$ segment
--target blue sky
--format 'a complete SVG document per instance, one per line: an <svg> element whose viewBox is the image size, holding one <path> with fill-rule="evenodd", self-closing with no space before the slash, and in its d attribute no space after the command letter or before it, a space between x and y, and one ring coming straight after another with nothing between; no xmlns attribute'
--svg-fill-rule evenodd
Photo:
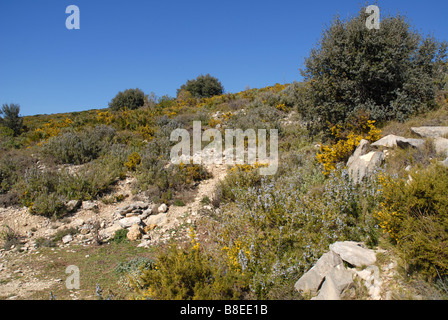
<svg viewBox="0 0 448 320"><path fill-rule="evenodd" d="M267 1L261 0L217 1L213 0L165 1L135 0L119 1L107 0L0 0L0 103L20 103L22 115L61 113L107 107L110 100L120 91L130 88L140 88L146 93L154 92L157 96L168 95L175 96L176 90L189 79L208 73L220 80L227 92L239 92L247 87L258 88L277 83L301 81L299 70L310 50L317 42L323 29L337 13L344 18L357 13L364 1L311 1L285 0ZM447 1L399 1L377 1L382 14L403 12L417 29L425 34L432 34L440 40L448 40ZM68 5L77 5L80 10L80 30L68 30L64 24L69 15L64 12Z"/></svg>

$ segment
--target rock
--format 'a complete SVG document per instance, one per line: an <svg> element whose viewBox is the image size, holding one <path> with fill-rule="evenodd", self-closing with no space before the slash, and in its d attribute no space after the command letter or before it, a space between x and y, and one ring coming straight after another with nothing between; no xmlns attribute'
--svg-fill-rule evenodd
<svg viewBox="0 0 448 320"><path fill-rule="evenodd" d="M146 234L153 230L157 227L157 224L150 224L146 226L143 229L144 233L146 233Z"/></svg>
<svg viewBox="0 0 448 320"><path fill-rule="evenodd" d="M91 201L85 201L83 202L82 203L82 209L85 210L94 210L98 209L98 205L95 203Z"/></svg>
<svg viewBox="0 0 448 320"><path fill-rule="evenodd" d="M72 240L73 242L73 236L70 234L67 235L62 238L62 242L65 244L70 243Z"/></svg>
<svg viewBox="0 0 448 320"><path fill-rule="evenodd" d="M397 139L405 139L405 138L393 135L393 134L389 135L388 135L375 142L371 144L373 148L374 147L380 147L393 148L397 146Z"/></svg>
<svg viewBox="0 0 448 320"><path fill-rule="evenodd" d="M342 292L353 285L353 276L352 272L346 269L343 265L344 264L340 264L329 270L327 274L317 297L316 297L311 300L340 300Z"/></svg>
<svg viewBox="0 0 448 320"><path fill-rule="evenodd" d="M68 213L74 212L78 209L79 209L82 203L82 201L80 200L71 200L66 203L66 209Z"/></svg>
<svg viewBox="0 0 448 320"><path fill-rule="evenodd" d="M139 217L142 221L143 220L145 219L152 214L153 211L152 208L149 208L145 210L139 215Z"/></svg>
<svg viewBox="0 0 448 320"><path fill-rule="evenodd" d="M447 167L448 167L448 158L446 159L445 160L441 162L441 164Z"/></svg>
<svg viewBox="0 0 448 320"><path fill-rule="evenodd" d="M166 221L166 214L162 213L161 213L157 215L152 215L149 217L144 221L146 225L152 225L152 224L156 225L160 225Z"/></svg>
<svg viewBox="0 0 448 320"><path fill-rule="evenodd" d="M138 217L127 217L119 220L118 223L122 228L129 228L133 225L135 224L139 224L141 223L141 219Z"/></svg>
<svg viewBox="0 0 448 320"><path fill-rule="evenodd" d="M117 211L117 214L124 216L128 213L132 212L135 209L130 205L126 205L122 207Z"/></svg>
<svg viewBox="0 0 448 320"><path fill-rule="evenodd" d="M420 148L424 148L425 144L425 140L421 139L404 138L406 139L397 140L397 144L399 148L405 149L410 147L419 149Z"/></svg>
<svg viewBox="0 0 448 320"><path fill-rule="evenodd" d="M319 292L319 294L315 297L311 298L311 300L340 300L340 293L336 288L336 286L333 281L331 277L327 279L326 278Z"/></svg>
<svg viewBox="0 0 448 320"><path fill-rule="evenodd" d="M438 154L442 154L446 156L448 156L448 139L440 137L436 137L433 142L434 144L435 150Z"/></svg>
<svg viewBox="0 0 448 320"><path fill-rule="evenodd" d="M307 293L315 294L320 286L323 280L329 271L334 267L343 263L342 259L335 253L330 251L324 254L309 271L304 274L296 283L294 287L297 291Z"/></svg>
<svg viewBox="0 0 448 320"><path fill-rule="evenodd" d="M376 151L378 152L371 152L367 154L358 157L353 160L348 168L349 174L354 183L359 183L367 176L373 172L375 168L379 167L382 163L384 159L384 156L382 152Z"/></svg>
<svg viewBox="0 0 448 320"><path fill-rule="evenodd" d="M167 205L163 203L164 204L161 204L158 208L158 212L161 213L166 213L168 209Z"/></svg>
<svg viewBox="0 0 448 320"><path fill-rule="evenodd" d="M129 230L129 231L127 234L127 238L131 241L135 241L142 238L142 232L140 227L139 224L135 223L137 224L133 224Z"/></svg>
<svg viewBox="0 0 448 320"><path fill-rule="evenodd" d="M411 128L411 131L421 137L432 138L442 137L448 134L448 127L415 127Z"/></svg>
<svg viewBox="0 0 448 320"><path fill-rule="evenodd" d="M116 231L120 230L123 228L117 223L115 223L115 224L109 227L102 230L100 230L99 235L103 240L107 240L114 237Z"/></svg>
<svg viewBox="0 0 448 320"><path fill-rule="evenodd" d="M78 228L82 226L85 222L83 219L79 218L77 219L73 221L72 221L71 225L76 228Z"/></svg>
<svg viewBox="0 0 448 320"><path fill-rule="evenodd" d="M376 253L372 250L363 248L359 243L350 241L344 242L337 242L330 245L330 250L341 257L343 260L354 266L358 267L367 266L373 265L376 261Z"/></svg>
<svg viewBox="0 0 448 320"><path fill-rule="evenodd" d="M136 209L139 209L144 210L148 208L149 204L143 201L137 201L133 203L132 202L132 206Z"/></svg>
<svg viewBox="0 0 448 320"><path fill-rule="evenodd" d="M355 151L349 159L347 163L347 167L349 167L356 159L365 154L366 154L370 146L370 144L368 140L362 139L359 144Z"/></svg>
<svg viewBox="0 0 448 320"><path fill-rule="evenodd" d="M425 140L421 139L416 139L406 138L398 136L392 134L386 136L375 142L370 145L373 147L377 147L394 148L398 146L399 147L404 149L409 147L418 148L424 147L425 143Z"/></svg>

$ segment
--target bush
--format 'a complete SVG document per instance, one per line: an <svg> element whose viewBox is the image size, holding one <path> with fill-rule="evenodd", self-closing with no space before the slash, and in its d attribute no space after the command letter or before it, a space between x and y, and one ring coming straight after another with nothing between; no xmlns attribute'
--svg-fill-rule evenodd
<svg viewBox="0 0 448 320"><path fill-rule="evenodd" d="M304 167L277 178L262 177L257 187L245 186L237 180L228 192L233 193L232 201L220 206L224 211L217 219L214 237L224 255L224 260L230 269L243 277L250 288L252 299L264 299L278 297L278 292L282 291L284 296L294 296L294 282L318 260L332 242L349 240L362 241L374 246L379 238L371 212L375 207L376 191L375 182L354 187L349 178L348 172L339 168L333 171L323 185L311 184L314 174ZM290 288L289 292L283 288Z"/></svg>
<svg viewBox="0 0 448 320"><path fill-rule="evenodd" d="M150 268L143 271L133 282L133 287L142 298L158 300L221 300L238 299L247 288L241 286L233 272L213 263L212 258L200 248L198 243L184 248L178 248L178 244L172 244L165 252L161 251L157 254L155 264Z"/></svg>
<svg viewBox="0 0 448 320"><path fill-rule="evenodd" d="M130 231L127 229L121 229L116 231L112 240L112 242L117 243L121 243L126 242L128 241L127 237L127 233Z"/></svg>
<svg viewBox="0 0 448 320"><path fill-rule="evenodd" d="M90 127L79 132L71 131L66 132L58 136L50 138L48 142L43 146L42 151L44 155L52 155L59 163L68 164L83 164L98 158L106 148L110 146L116 134L116 130L103 124L92 129Z"/></svg>
<svg viewBox="0 0 448 320"><path fill-rule="evenodd" d="M311 103L298 109L308 120L318 120L320 126L326 126L328 122L332 124L341 124L360 109L370 113L371 118L380 122L395 119L402 121L412 114L433 106L436 91L443 88L443 79L446 69L446 42L441 43L430 37L425 38L412 28L403 16L389 17L382 17L380 30L370 30L364 25L368 15L362 9L358 15L346 21L337 17L323 33L319 43L305 60L305 68L300 72L307 82L307 96Z"/></svg>
<svg viewBox="0 0 448 320"><path fill-rule="evenodd" d="M14 135L15 136L19 135L21 132L23 125L23 120L19 115L20 110L20 106L16 104L3 104L3 105L0 111L0 115L3 115L3 118L0 118L1 119L0 123L13 131Z"/></svg>
<svg viewBox="0 0 448 320"><path fill-rule="evenodd" d="M381 130L377 129L374 124L376 121L368 120L362 122L359 127L349 123L344 130L341 126L333 126L331 129L333 139L334 139L330 145L322 145L319 152L316 155L317 160L324 166L324 174L327 175L336 168L337 163L342 162L346 162L355 150L363 138L370 142L374 142L381 138Z"/></svg>
<svg viewBox="0 0 448 320"><path fill-rule="evenodd" d="M183 96L186 94L181 92L185 91L190 92L193 97L198 98L206 98L214 96L223 94L224 89L221 83L218 79L207 74L208 75L201 75L196 78L192 80L188 80L186 84L182 85L180 89L178 89L178 96Z"/></svg>
<svg viewBox="0 0 448 320"><path fill-rule="evenodd" d="M437 164L433 164L427 168L421 168L417 171L412 172L408 181L408 174L403 179L396 176L382 176L382 194L381 209L377 214L381 227L402 254L407 264L408 273L417 272L428 278L433 279L448 275L448 200L447 196L448 188L448 168Z"/></svg>
<svg viewBox="0 0 448 320"><path fill-rule="evenodd" d="M143 91L137 88L135 89L128 89L123 92L119 92L112 100L109 104L109 108L115 111L127 109L131 110L140 108L140 107L144 106L145 102L145 95Z"/></svg>

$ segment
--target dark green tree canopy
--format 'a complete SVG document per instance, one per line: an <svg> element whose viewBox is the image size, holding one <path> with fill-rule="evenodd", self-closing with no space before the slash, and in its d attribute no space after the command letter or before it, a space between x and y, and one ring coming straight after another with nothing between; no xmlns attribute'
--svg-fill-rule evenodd
<svg viewBox="0 0 448 320"><path fill-rule="evenodd" d="M136 109L144 106L145 102L145 95L143 91L137 88L135 89L128 89L123 92L119 92L112 100L109 104L110 109L115 111L119 110L123 110L124 108L131 109Z"/></svg>
<svg viewBox="0 0 448 320"><path fill-rule="evenodd" d="M0 123L13 131L15 136L19 135L21 132L23 125L23 119L19 116L20 110L20 105L16 104L3 104L3 105L0 111L0 115L2 116L0 119Z"/></svg>
<svg viewBox="0 0 448 320"><path fill-rule="evenodd" d="M177 94L184 90L190 92L194 98L199 98L210 97L223 94L224 89L221 83L217 78L213 77L209 74L205 75L200 75L195 79L189 80L177 90Z"/></svg>
<svg viewBox="0 0 448 320"><path fill-rule="evenodd" d="M380 121L395 119L402 121L410 115L431 107L437 90L443 88L446 71L447 51L447 42L440 43L432 37L424 37L412 29L410 25L403 16L381 17L380 29L367 29L366 24L367 15L363 9L357 16L345 21L337 17L323 33L320 42L314 47L306 60L301 74L307 82L307 101L300 110L305 117L316 120L320 123L342 123L360 111L368 112L372 119Z"/></svg>

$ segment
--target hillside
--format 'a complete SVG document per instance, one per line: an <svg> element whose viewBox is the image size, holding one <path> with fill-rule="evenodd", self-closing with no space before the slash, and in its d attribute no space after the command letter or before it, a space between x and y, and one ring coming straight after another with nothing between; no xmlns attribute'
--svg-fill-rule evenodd
<svg viewBox="0 0 448 320"><path fill-rule="evenodd" d="M3 104L0 137L0 299L36 299L275 300L328 299L336 300L447 299L448 277L448 44L419 34L401 16L383 18L380 29L366 29L364 11L345 22L336 17L304 63L303 81L225 94L221 82L209 75L190 80L178 90L176 97L148 95L138 88L121 91L110 101L109 108L78 112L20 117L17 104Z"/></svg>
<svg viewBox="0 0 448 320"><path fill-rule="evenodd" d="M135 272L138 261L152 265L160 256L176 254L193 255L192 268L200 261L215 261L208 272L227 272L232 278L222 285L238 284L237 290L231 294L244 298L258 297L281 299L300 298L293 285L335 241L361 241L384 252L383 262L401 261L400 269L407 269L407 262L394 243L391 232L383 233L378 215L385 196L378 189L381 183L372 178L360 185L353 186L345 168L339 168L328 176L315 154L323 153L321 136L312 136L295 110L283 103L297 83L217 96L207 99L181 101L174 99L131 111L94 110L72 114L24 117L27 134L14 138L3 138L2 169L2 211L0 217L4 232L0 273L3 298L46 298L51 290L58 298L94 298L96 284L122 298L138 294L127 286L117 268ZM275 176L260 176L256 166L195 165L169 166L169 135L171 129L190 127L193 120L200 120L205 128L245 128L251 127L279 130L280 167ZM382 171L384 175L398 175L407 178L404 170L408 165L425 171L435 159L445 160L431 149L431 145L421 149L400 149L387 156ZM437 110L414 117L403 123L385 123L381 135L376 127L377 139L386 134L415 136L409 128L419 126L448 126L448 109L446 98ZM413 295L442 295L427 282L424 293L419 292L421 286L419 277L409 279L402 273L403 292L394 292L395 297L408 298ZM69 265L79 265L83 285L81 291L65 289L65 268ZM102 143L102 150L94 157L89 149L77 148L72 139L79 135L85 143ZM121 232L136 224L141 224L130 241ZM172 253L166 245L172 242L186 246L180 252ZM87 140L105 134L109 136L98 141ZM206 298L218 298L219 290ZM165 268L174 268L167 259Z"/></svg>

